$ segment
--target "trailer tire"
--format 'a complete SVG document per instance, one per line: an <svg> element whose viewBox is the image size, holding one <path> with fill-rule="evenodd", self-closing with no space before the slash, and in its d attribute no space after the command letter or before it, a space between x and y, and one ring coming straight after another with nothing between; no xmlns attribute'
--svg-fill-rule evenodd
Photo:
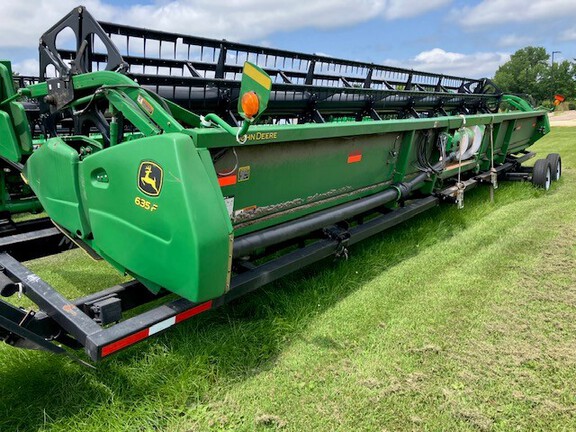
<svg viewBox="0 0 576 432"><path fill-rule="evenodd" d="M551 176L551 181L555 181L559 180L562 174L562 163L560 154L556 153L548 154L546 158L550 164Z"/></svg>
<svg viewBox="0 0 576 432"><path fill-rule="evenodd" d="M546 159L540 159L535 162L533 170L532 177L532 184L536 187L542 188L547 191L550 187L552 175L551 173L550 162Z"/></svg>

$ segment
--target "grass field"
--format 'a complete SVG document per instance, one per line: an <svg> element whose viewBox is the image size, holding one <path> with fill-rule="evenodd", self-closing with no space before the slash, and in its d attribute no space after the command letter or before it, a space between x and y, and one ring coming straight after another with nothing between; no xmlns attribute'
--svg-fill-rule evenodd
<svg viewBox="0 0 576 432"><path fill-rule="evenodd" d="M547 193L522 183L503 184L496 192L496 203L490 205L488 187L468 193L464 210L443 206L352 249L349 262L328 262L260 290L224 308L206 314L124 352L90 370L64 358L0 346L0 431L48 430L69 431L323 430L576 430L576 148L576 128L557 128L534 148L543 155L554 150L563 153L564 177ZM33 261L30 267L72 296L111 285L121 279L104 264L95 265L77 250L64 255Z"/></svg>

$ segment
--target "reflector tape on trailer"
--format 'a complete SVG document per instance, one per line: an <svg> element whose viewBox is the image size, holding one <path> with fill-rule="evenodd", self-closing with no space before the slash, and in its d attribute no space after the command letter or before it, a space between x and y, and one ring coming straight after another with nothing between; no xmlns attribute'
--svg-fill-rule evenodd
<svg viewBox="0 0 576 432"><path fill-rule="evenodd" d="M150 336L157 333L170 327L176 323L176 321L175 316L171 318L167 319L154 325L149 328L149 333L148 335Z"/></svg>
<svg viewBox="0 0 576 432"><path fill-rule="evenodd" d="M117 341L102 348L102 357L106 356L138 342L148 337L148 329L145 329L138 332Z"/></svg>
<svg viewBox="0 0 576 432"><path fill-rule="evenodd" d="M174 325L184 321L198 314L210 309L212 306L212 300L209 301L182 312L174 316L159 322L145 329L139 331L103 347L101 352L101 356L104 357L120 350L136 343L146 338L162 331Z"/></svg>
<svg viewBox="0 0 576 432"><path fill-rule="evenodd" d="M220 187L228 186L236 184L237 180L237 179L236 175L231 175L233 176L220 177L218 180Z"/></svg>
<svg viewBox="0 0 576 432"><path fill-rule="evenodd" d="M348 157L348 164L360 162L362 159L362 154L350 154Z"/></svg>

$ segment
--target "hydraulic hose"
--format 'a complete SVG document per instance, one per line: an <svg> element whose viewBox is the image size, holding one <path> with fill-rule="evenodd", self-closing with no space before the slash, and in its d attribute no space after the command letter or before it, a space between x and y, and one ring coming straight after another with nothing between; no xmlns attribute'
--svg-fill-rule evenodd
<svg viewBox="0 0 576 432"><path fill-rule="evenodd" d="M240 257L248 254L257 249L269 246L304 235L316 230L329 226L333 224L382 205L395 201L400 197L397 189L391 188L380 193L358 200L331 208L305 217L254 233L243 236L235 240L233 254L234 257Z"/></svg>

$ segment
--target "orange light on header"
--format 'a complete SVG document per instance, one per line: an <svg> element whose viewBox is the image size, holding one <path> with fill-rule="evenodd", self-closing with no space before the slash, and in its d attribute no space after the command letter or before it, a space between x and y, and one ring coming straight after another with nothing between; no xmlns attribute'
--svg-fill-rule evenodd
<svg viewBox="0 0 576 432"><path fill-rule="evenodd" d="M565 98L563 95L557 94L554 97L554 103L553 101L554 106L558 106L560 103L564 102Z"/></svg>
<svg viewBox="0 0 576 432"><path fill-rule="evenodd" d="M242 110L246 118L250 119L257 115L259 111L259 103L260 105L259 99L257 95L254 91L246 92L242 97L241 102Z"/></svg>

